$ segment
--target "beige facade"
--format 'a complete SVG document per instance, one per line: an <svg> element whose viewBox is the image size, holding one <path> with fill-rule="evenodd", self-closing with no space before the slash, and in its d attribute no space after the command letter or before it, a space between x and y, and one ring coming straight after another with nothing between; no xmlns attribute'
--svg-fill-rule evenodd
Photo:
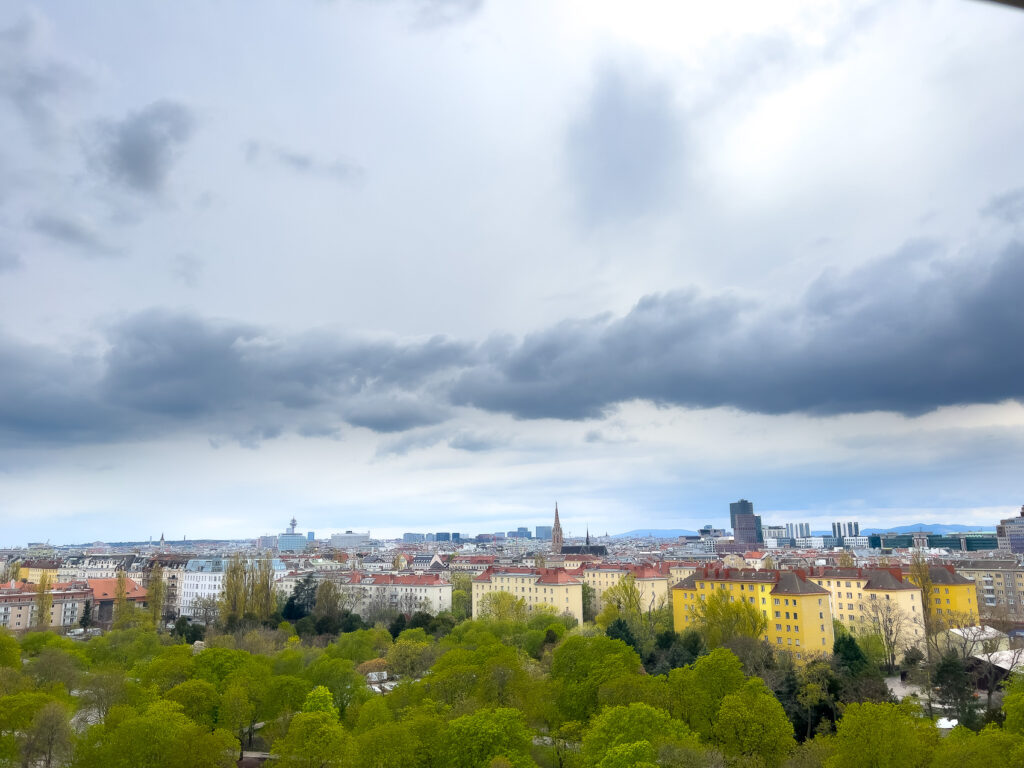
<svg viewBox="0 0 1024 768"><path fill-rule="evenodd" d="M673 580L669 568L648 565L638 566L622 564L600 564L582 568L577 578L595 590L598 612L603 606L603 596L607 590L620 584L628 575L632 575L639 594L641 609L657 608L670 602L670 585L683 578Z"/></svg>
<svg viewBox="0 0 1024 768"><path fill-rule="evenodd" d="M36 585L15 583L0 586L0 626L16 632L26 630L37 626L37 596ZM84 610L85 603L94 597L87 583L82 582L56 583L49 592L52 599L52 605L47 626L56 629L73 627L77 625Z"/></svg>
<svg viewBox="0 0 1024 768"><path fill-rule="evenodd" d="M956 562L956 569L959 574L974 582L976 595L977 605L983 616L1020 620L1024 620L1024 567L1015 560L964 560Z"/></svg>
<svg viewBox="0 0 1024 768"><path fill-rule="evenodd" d="M475 578L472 585L473 619L479 618L480 601L488 594L498 591L503 591L523 600L529 610L549 606L559 613L568 613L583 623L582 590L583 582L564 569L495 568L489 569Z"/></svg>

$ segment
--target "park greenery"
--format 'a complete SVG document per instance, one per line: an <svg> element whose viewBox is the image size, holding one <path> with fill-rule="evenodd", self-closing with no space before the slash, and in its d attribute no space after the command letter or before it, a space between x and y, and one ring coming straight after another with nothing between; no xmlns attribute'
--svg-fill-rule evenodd
<svg viewBox="0 0 1024 768"><path fill-rule="evenodd" d="M352 604L335 584L300 583L287 603L271 602L243 567L233 575L228 593L202 621L179 620L170 630L154 612L120 603L113 630L79 641L47 631L0 635L0 766L100 768L228 768L247 750L271 752L280 768L370 767L541 768L725 768L982 767L1024 764L1024 678L1006 684L1001 708L981 713L962 662L952 653L935 660L927 674L934 694L926 701L893 701L882 676L891 656L879 641L838 631L833 653L800 663L757 639L761 624L738 603L708 601L695 628L679 635L671 629L668 608L641 605L630 582L605 595L592 623L544 610L530 611L512 594L489 594L474 621L468 608L435 616L419 611L363 618L351 612ZM930 708L966 723L943 737L928 713Z"/></svg>

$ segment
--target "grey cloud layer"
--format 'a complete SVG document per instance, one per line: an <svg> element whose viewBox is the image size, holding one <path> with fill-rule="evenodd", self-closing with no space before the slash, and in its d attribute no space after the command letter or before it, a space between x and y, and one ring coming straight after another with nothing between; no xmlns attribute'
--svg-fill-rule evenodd
<svg viewBox="0 0 1024 768"><path fill-rule="evenodd" d="M154 194L161 191L175 159L183 146L193 134L195 118L187 107L172 101L162 100L153 103L121 120L102 124L99 128L95 161L111 180L139 192Z"/></svg>
<svg viewBox="0 0 1024 768"><path fill-rule="evenodd" d="M695 408L730 406L752 412L829 414L883 410L914 414L946 405L993 402L1024 397L1024 304L1017 295L1024 282L1024 245L1013 243L988 262L943 260L929 243L912 243L897 253L846 275L823 274L795 306L769 310L733 296L705 296L687 290L644 297L626 316L568 320L518 341L500 336L476 345L440 337L409 341L349 337L323 332L282 339L259 327L154 311L134 315L107 329L105 355L74 355L0 339L0 438L49 443L111 441L191 428L253 444L289 431L308 436L334 436L344 423L390 434L445 422L457 405L528 418L582 419L601 416L616 404L635 399ZM493 440L475 434L430 432L428 441L464 450L485 450ZM401 452L409 441L401 441L385 452Z"/></svg>

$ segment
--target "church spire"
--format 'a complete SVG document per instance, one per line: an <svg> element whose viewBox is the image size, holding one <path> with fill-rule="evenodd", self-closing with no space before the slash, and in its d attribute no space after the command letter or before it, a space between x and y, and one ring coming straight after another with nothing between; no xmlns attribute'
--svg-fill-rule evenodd
<svg viewBox="0 0 1024 768"><path fill-rule="evenodd" d="M562 528L560 522L557 501L555 507L555 512L554 523L552 527L552 551L556 554L560 554L564 543Z"/></svg>

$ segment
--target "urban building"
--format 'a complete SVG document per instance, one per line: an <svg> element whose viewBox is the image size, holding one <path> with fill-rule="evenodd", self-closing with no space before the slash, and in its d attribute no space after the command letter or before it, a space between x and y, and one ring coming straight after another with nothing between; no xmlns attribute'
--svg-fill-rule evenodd
<svg viewBox="0 0 1024 768"><path fill-rule="evenodd" d="M1015 554L1024 553L1024 506L1023 504L1018 516L1001 520L996 529L999 550Z"/></svg>
<svg viewBox="0 0 1024 768"><path fill-rule="evenodd" d="M1005 618L1018 621L1024 620L1024 566L1012 558L998 560L961 560L956 563L956 570L963 577L974 582L976 593L976 603L983 617Z"/></svg>
<svg viewBox="0 0 1024 768"><path fill-rule="evenodd" d="M945 549L964 552L975 552L995 550L999 547L997 535L989 532L964 532L941 535L928 532L915 532L913 533L891 533L871 534L867 536L868 548L884 550L918 548Z"/></svg>
<svg viewBox="0 0 1024 768"><path fill-rule="evenodd" d="M87 583L92 593L92 619L94 623L103 626L109 626L113 621L115 605L117 600L118 578L101 578L99 579L88 579ZM127 601L138 607L145 607L147 598L147 591L132 579L126 577L125 584L125 596Z"/></svg>
<svg viewBox="0 0 1024 768"><path fill-rule="evenodd" d="M670 599L669 592L670 584L685 577L682 573L675 580L667 563L637 565L624 563L601 563L586 566L579 571L577 577L594 590L598 612L603 606L603 595L607 590L620 584L628 575L632 575L639 595L639 601L644 610L658 608Z"/></svg>
<svg viewBox="0 0 1024 768"><path fill-rule="evenodd" d="M932 583L931 594L924 597L932 604L933 610L945 620L959 626L976 624L979 616L975 582L957 573L952 565L934 565L929 567L929 577ZM904 566L903 577L915 583L914 575Z"/></svg>
<svg viewBox="0 0 1024 768"><path fill-rule="evenodd" d="M330 538L330 544L333 549L356 549L368 547L370 539L369 533L356 533L348 529L345 533L332 534Z"/></svg>
<svg viewBox="0 0 1024 768"><path fill-rule="evenodd" d="M794 540L795 547L803 549L830 549L838 545L837 539L829 535L823 536L817 536L799 537Z"/></svg>
<svg viewBox="0 0 1024 768"><path fill-rule="evenodd" d="M412 532L403 533L402 539L403 543L421 543L425 541L425 534Z"/></svg>
<svg viewBox="0 0 1024 768"><path fill-rule="evenodd" d="M256 545L258 551L275 550L277 549L278 539L278 535L262 535L257 538Z"/></svg>
<svg viewBox="0 0 1024 768"><path fill-rule="evenodd" d="M806 578L803 573L796 571L762 570L701 567L678 583L672 591L674 631L681 632L694 625L693 611L700 600L705 600L716 590L726 590L731 600L747 601L761 611L767 621L767 628L763 639L777 648L792 652L797 660L804 660L807 654L830 653L834 643L834 635L828 591Z"/></svg>
<svg viewBox="0 0 1024 768"><path fill-rule="evenodd" d="M41 623L37 619L38 584L13 581L5 584L0 584L0 627L17 632L36 627ZM54 583L49 591L52 604L46 626L52 628L71 627L77 625L84 611L85 604L93 599L93 593L86 581L79 580L65 583Z"/></svg>
<svg viewBox="0 0 1024 768"><path fill-rule="evenodd" d="M832 534L835 539L843 539L848 536L855 537L860 536L859 522L853 521L848 522L832 522Z"/></svg>
<svg viewBox="0 0 1024 768"><path fill-rule="evenodd" d="M762 534L766 543L769 539L784 540L788 537L785 525L762 525Z"/></svg>
<svg viewBox="0 0 1024 768"><path fill-rule="evenodd" d="M305 535L295 532L297 522L293 516L290 522L289 529L278 535L277 547L279 552L303 552L307 548L308 540Z"/></svg>
<svg viewBox="0 0 1024 768"><path fill-rule="evenodd" d="M352 593L353 612L369 619L396 611L407 614L423 611L432 614L452 610L452 585L441 574L431 573L407 574L346 572L340 575L339 588L342 592Z"/></svg>
<svg viewBox="0 0 1024 768"><path fill-rule="evenodd" d="M786 537L790 539L805 538L812 536L810 523L788 523L785 525L786 531Z"/></svg>
<svg viewBox="0 0 1024 768"><path fill-rule="evenodd" d="M186 563L179 580L178 597L178 614L187 617L195 616L195 600L202 598L219 598L223 590L224 573L230 559L223 557L213 557L211 558L193 558ZM276 581L287 572L282 560L275 558L271 560L272 580ZM248 559L246 565L251 565L254 560Z"/></svg>
<svg viewBox="0 0 1024 768"><path fill-rule="evenodd" d="M451 542L451 532L435 532L435 540L438 542Z"/></svg>
<svg viewBox="0 0 1024 768"><path fill-rule="evenodd" d="M547 526L539 525L535 527L535 532L534 537L539 540L550 540L552 537L553 526Z"/></svg>
<svg viewBox="0 0 1024 768"><path fill-rule="evenodd" d="M568 613L582 623L583 619L582 600L582 581L574 576L571 572L561 568L535 568L496 566L484 571L472 580L472 610L474 619L480 618L480 607L485 595L498 591L504 591L524 600L528 611L547 606L559 613Z"/></svg>
<svg viewBox="0 0 1024 768"><path fill-rule="evenodd" d="M745 499L740 499L739 501L730 503L730 527L735 529L736 525L736 517L739 515L753 515L754 511L753 504L749 501Z"/></svg>

